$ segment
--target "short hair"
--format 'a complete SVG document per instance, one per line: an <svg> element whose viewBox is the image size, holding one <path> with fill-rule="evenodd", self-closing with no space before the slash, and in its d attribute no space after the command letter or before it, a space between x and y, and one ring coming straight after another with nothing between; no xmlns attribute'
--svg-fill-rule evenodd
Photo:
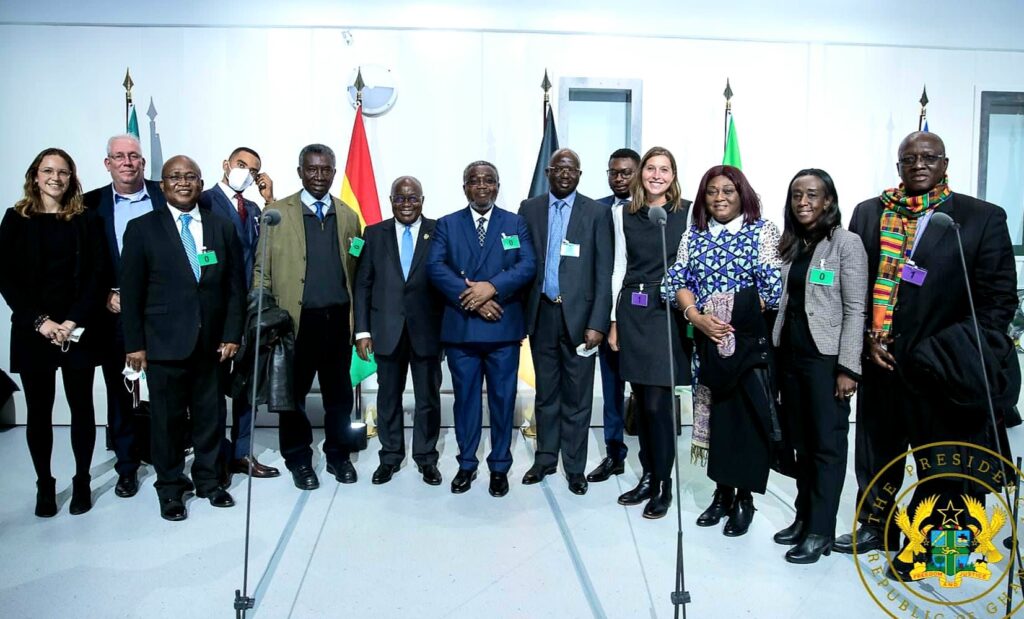
<svg viewBox="0 0 1024 619"><path fill-rule="evenodd" d="M629 148L620 148L615 151L609 156L609 160L616 159L623 159L627 158L632 160L639 166L641 158L637 152Z"/></svg>
<svg viewBox="0 0 1024 619"><path fill-rule="evenodd" d="M578 166L581 166L581 161L579 156L576 152L569 148L560 148L551 154L548 160L548 167L554 162L555 158L563 156L570 155L574 158Z"/></svg>
<svg viewBox="0 0 1024 619"><path fill-rule="evenodd" d="M487 161L481 160L473 161L465 167L463 175L463 181L465 184L468 180L469 171L474 167L481 166L485 166L491 168L494 173L496 182L500 182L498 171L495 165Z"/></svg>
<svg viewBox="0 0 1024 619"><path fill-rule="evenodd" d="M827 237L831 239L835 229L841 226L841 215L838 196L833 179L826 171L814 168L809 168L798 171L788 184L784 213L784 230L779 245L779 255L785 262L791 262L798 256L800 249L800 241L805 240L813 244ZM797 222L792 212L791 195L793 183L798 179L805 176L814 176L821 180L825 189L825 198L831 198L831 204L821 215L811 230L807 230Z"/></svg>
<svg viewBox="0 0 1024 619"><path fill-rule="evenodd" d="M682 206L681 186L678 181L678 175L676 161L671 152L663 147L655 146L647 151L638 165L639 169L638 173L634 174L630 184L631 203L627 207L630 213L635 213L648 203L648 197L642 181L642 169L651 158L658 156L668 157L673 174L673 179L666 192L667 206L666 210L671 211L679 210Z"/></svg>
<svg viewBox="0 0 1024 619"><path fill-rule="evenodd" d="M123 134L119 134L112 136L107 140L106 151L105 155L109 157L112 153L111 150L113 142L119 140L130 140L136 144L140 153L142 152L141 143L138 137L132 134L125 133Z"/></svg>
<svg viewBox="0 0 1024 619"><path fill-rule="evenodd" d="M422 184L417 178L410 175L405 175L399 177L394 180L391 186L390 194L394 195L398 185L404 182L410 182L415 184L419 189L421 195L423 191Z"/></svg>
<svg viewBox="0 0 1024 619"><path fill-rule="evenodd" d="M712 179L719 176L725 176L734 184L740 195L741 207L741 213L744 218L744 224L751 224L761 218L760 200L742 171L734 166L724 165L717 165L709 169L701 179L695 198L692 217L693 224L695 228L702 231L708 229L709 217L706 208L707 204L706 197L707 186Z"/></svg>
<svg viewBox="0 0 1024 619"><path fill-rule="evenodd" d="M336 167L336 159L333 149L323 144L316 143L305 146L300 152L297 165L301 168L307 155L314 154L326 155L331 159L332 167Z"/></svg>
<svg viewBox="0 0 1024 619"><path fill-rule="evenodd" d="M230 160L240 153L244 152L252 155L258 159L262 164L262 159L260 155L253 149L245 146L241 146L234 149L229 156L227 160Z"/></svg>
<svg viewBox="0 0 1024 619"><path fill-rule="evenodd" d="M77 172L76 164L67 152L59 148L51 147L40 152L34 159L25 173L24 195L14 206L15 212L23 217L27 218L34 214L43 212L42 198L39 188L35 181L41 162L46 156L55 155L64 159L70 169L71 175L68 181L68 187L61 199L59 217L66 221L85 211L81 184Z"/></svg>

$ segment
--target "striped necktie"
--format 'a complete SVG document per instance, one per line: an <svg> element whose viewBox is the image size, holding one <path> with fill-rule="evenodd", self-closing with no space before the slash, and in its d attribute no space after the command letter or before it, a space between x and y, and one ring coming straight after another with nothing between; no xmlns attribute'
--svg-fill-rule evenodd
<svg viewBox="0 0 1024 619"><path fill-rule="evenodd" d="M195 240L189 228L192 218L189 214L183 213L178 217L181 224L181 230L180 237L187 257L197 283L200 279L200 270L197 255L197 249Z"/></svg>
<svg viewBox="0 0 1024 619"><path fill-rule="evenodd" d="M480 217L478 220L477 231L478 239L480 247L484 246L486 231L484 225L486 221L486 217Z"/></svg>

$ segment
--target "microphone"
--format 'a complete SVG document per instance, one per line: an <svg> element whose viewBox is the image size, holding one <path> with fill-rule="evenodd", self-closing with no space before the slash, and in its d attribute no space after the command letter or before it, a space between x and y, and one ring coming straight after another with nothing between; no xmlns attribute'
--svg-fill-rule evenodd
<svg viewBox="0 0 1024 619"><path fill-rule="evenodd" d="M959 229L960 226L946 213L936 211L932 215L929 223L933 223L951 226L954 228Z"/></svg>
<svg viewBox="0 0 1024 619"><path fill-rule="evenodd" d="M279 210L275 209L269 209L264 212L262 218L263 223L269 226L274 226L279 224L282 220L282 216Z"/></svg>
<svg viewBox="0 0 1024 619"><path fill-rule="evenodd" d="M648 217L651 222L664 227L667 221L667 214L664 208L659 206L654 206L649 208L649 212Z"/></svg>

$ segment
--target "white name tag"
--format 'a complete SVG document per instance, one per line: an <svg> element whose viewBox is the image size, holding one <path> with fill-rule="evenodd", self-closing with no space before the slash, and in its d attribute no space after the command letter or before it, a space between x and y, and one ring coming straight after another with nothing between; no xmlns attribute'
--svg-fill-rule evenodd
<svg viewBox="0 0 1024 619"><path fill-rule="evenodd" d="M574 257L578 258L580 255L580 248L579 244L572 243L564 239L561 244L560 252L560 256L567 257Z"/></svg>

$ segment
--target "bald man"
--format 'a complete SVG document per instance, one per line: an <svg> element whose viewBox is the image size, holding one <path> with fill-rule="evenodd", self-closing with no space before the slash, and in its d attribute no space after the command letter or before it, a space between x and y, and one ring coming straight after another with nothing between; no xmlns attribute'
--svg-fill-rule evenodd
<svg viewBox="0 0 1024 619"><path fill-rule="evenodd" d="M235 356L243 333L245 293L243 261L240 243L231 222L209 211L196 209L203 186L200 169L192 159L180 155L171 158L163 167L161 187L168 204L130 221L125 232L121 264L121 307L127 364L134 370L144 370L149 384L151 421L151 455L157 478L155 483L162 517L175 522L187 518L183 495L193 489L215 507L229 507L235 504L230 494L219 485L216 466L220 442L218 366ZM184 474L184 430L190 424L194 451L191 482Z"/></svg>
<svg viewBox="0 0 1024 619"><path fill-rule="evenodd" d="M366 361L373 353L378 366L378 435L380 439L379 465L372 477L372 484L386 484L398 470L405 456L405 445L402 401L408 372L411 365L415 398L413 421L412 457L425 483L438 486L443 480L437 467L438 453L436 448L440 424L440 337L443 297L429 284L425 264L436 222L422 216L424 197L421 182L410 176L401 176L392 183L390 198L394 217L368 227L364 231L365 244L359 259L354 292L354 313L357 354Z"/></svg>

